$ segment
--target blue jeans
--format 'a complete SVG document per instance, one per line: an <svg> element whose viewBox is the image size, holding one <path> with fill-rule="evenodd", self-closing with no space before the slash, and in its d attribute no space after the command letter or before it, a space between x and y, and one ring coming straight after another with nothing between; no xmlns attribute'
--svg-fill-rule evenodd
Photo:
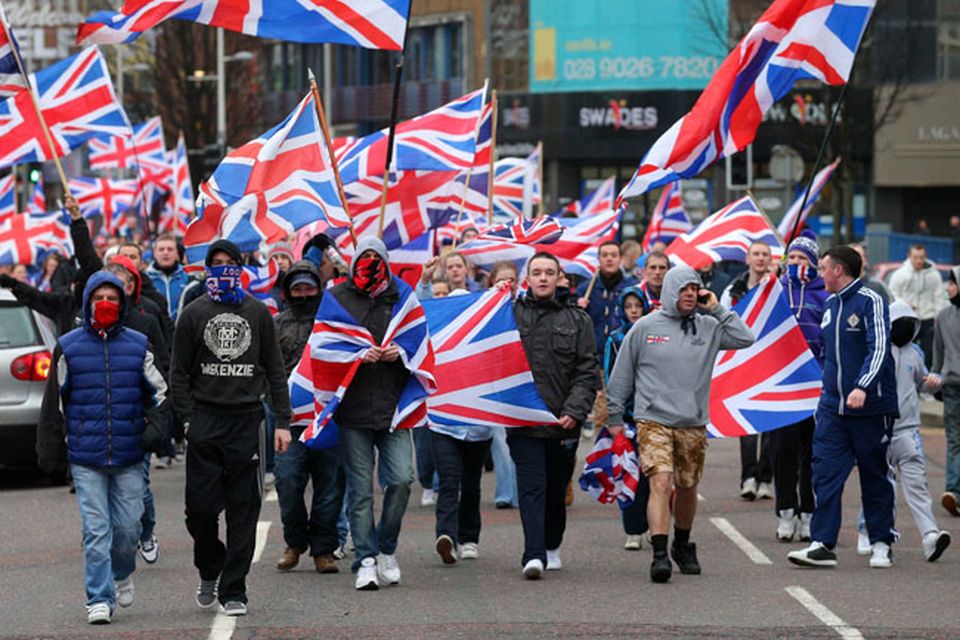
<svg viewBox="0 0 960 640"><path fill-rule="evenodd" d="M82 523L84 566L84 580L88 604L107 603L113 611L116 605L115 581L124 580L134 572L137 548L140 532L140 518L143 512L144 477L141 465L137 464L125 467L107 467L95 468L72 464L71 469L76 486L76 495Z"/></svg>
<svg viewBox="0 0 960 640"><path fill-rule="evenodd" d="M942 390L944 409L944 420L947 445L946 456L946 490L960 495L960 385L949 384L943 386Z"/></svg>
<svg viewBox="0 0 960 640"><path fill-rule="evenodd" d="M458 545L469 542L478 543L481 526L480 501L483 466L491 441L469 441L459 440L450 436L426 430L432 438L433 456L439 474L440 482L436 506L436 536L447 535Z"/></svg>
<svg viewBox="0 0 960 640"><path fill-rule="evenodd" d="M276 486L286 546L298 549L309 548L311 557L331 553L339 546L337 527L337 522L343 502L345 480L340 461L340 454L337 448L312 450L299 441L299 432L295 429L292 434L293 439L287 451L276 455L275 464ZM312 481L312 505L308 513L304 499L306 485Z"/></svg>
<svg viewBox="0 0 960 640"><path fill-rule="evenodd" d="M379 553L392 554L396 552L402 521L407 505L413 480L412 447L411 434L406 430L393 431L345 428L341 425L340 448L351 489L348 499L350 528L357 555L352 567L355 572L363 559L376 557ZM374 448L379 455L379 479L385 484L382 511L379 523L375 525L374 512Z"/></svg>
<svg viewBox="0 0 960 640"><path fill-rule="evenodd" d="M498 504L508 504L514 507L518 507L518 501L516 469L507 444L507 436L505 427L493 427L493 438L491 444L491 455L493 460L496 483L494 502Z"/></svg>
<svg viewBox="0 0 960 640"><path fill-rule="evenodd" d="M435 490L439 488L439 479L433 453L431 436L429 429L423 428L413 429L412 435L415 453L417 480L423 489L431 489Z"/></svg>
<svg viewBox="0 0 960 640"><path fill-rule="evenodd" d="M151 453L146 453L144 457L143 468L144 484L143 501L144 509L143 514L140 520L141 524L140 542L144 542L149 541L153 535L155 530L156 518L154 499L150 485L150 481Z"/></svg>

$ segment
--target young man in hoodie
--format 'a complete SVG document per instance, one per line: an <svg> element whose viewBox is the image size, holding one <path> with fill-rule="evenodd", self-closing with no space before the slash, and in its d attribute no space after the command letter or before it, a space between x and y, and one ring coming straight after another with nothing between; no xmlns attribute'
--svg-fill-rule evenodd
<svg viewBox="0 0 960 640"><path fill-rule="evenodd" d="M891 545L897 536L894 526L894 491L888 477L887 451L898 410L895 370L890 348L888 308L883 298L860 283L861 264L859 254L851 247L841 246L829 250L819 259L819 273L832 296L828 298L822 319L824 351L823 389L817 411L813 445L813 478L815 506L811 523L811 543L807 548L788 553L789 561L800 566L833 567L838 563L835 548L842 521L842 494L845 483L854 465L858 467L863 505L873 554L869 563L874 569L892 566Z"/></svg>
<svg viewBox="0 0 960 640"><path fill-rule="evenodd" d="M938 269L927 258L927 252L924 244L915 244L910 247L907 258L899 268L891 275L890 290L895 299L904 299L916 312L921 322L921 328L918 337L918 342L925 353L926 365L930 366L932 361L934 320L938 313L943 307L944 296L943 283Z"/></svg>
<svg viewBox="0 0 960 640"><path fill-rule="evenodd" d="M286 452L277 455L275 468L276 486L286 547L276 567L282 571L289 571L296 567L302 554L309 550L316 572L326 574L338 572L333 553L339 545L337 523L344 497L345 477L340 462L340 451L336 448L312 449L298 441L304 427L291 427L291 442ZM318 270L312 262L304 260L291 264L280 285L288 308L274 318L287 378L298 364L312 332L324 285ZM312 499L309 512L304 501L307 484L312 481Z"/></svg>
<svg viewBox="0 0 960 640"><path fill-rule="evenodd" d="M697 506L697 487L702 475L707 443L706 425L709 421L709 396L713 365L720 349L744 349L754 343L753 333L737 314L719 304L715 295L703 287L697 272L686 266L678 266L667 272L663 285L660 309L639 320L627 335L619 354L607 388L610 412L610 430L614 436L623 428L625 409L632 398L641 464L650 484L648 514L653 552L650 578L657 583L668 582L673 572L667 552L668 532L671 514L671 497L674 491L673 512L676 530L671 555L683 574L698 575L701 569L690 535Z"/></svg>
<svg viewBox="0 0 960 640"><path fill-rule="evenodd" d="M154 261L146 270L146 275L155 287L165 298L167 306L164 310L172 321L176 321L181 297L190 281L190 277L185 271L180 263L177 242L176 238L171 234L160 234L153 243L153 253Z"/></svg>
<svg viewBox="0 0 960 640"><path fill-rule="evenodd" d="M946 483L945 490L941 496L941 505L953 516L960 516L960 286L960 267L955 266L951 269L946 287L950 304L937 315L934 334L933 359L932 371L942 377L943 410L947 442L946 463Z"/></svg>
<svg viewBox="0 0 960 640"><path fill-rule="evenodd" d="M83 325L58 338L43 403L44 425L62 425L61 442L65 435L83 531L84 579L87 597L87 619L90 624L110 623L116 606L129 607L134 601L133 575L140 530L140 519L144 509L143 438L147 419L163 421L154 410L163 410L167 388L144 335L123 325L128 303L121 281L111 273L97 272L87 280L82 299ZM51 462L41 459L42 467Z"/></svg>
<svg viewBox="0 0 960 640"><path fill-rule="evenodd" d="M261 502L260 434L264 418L263 399L268 396L277 417L274 445L278 453L286 450L291 438L288 426L291 411L286 376L272 318L266 306L246 294L241 286L241 251L230 241L218 240L210 245L206 258L206 295L184 308L176 327L170 379L175 412L184 422L187 442L185 499L187 528L194 541L194 563L201 576L195 599L200 608L210 608L219 600L226 616L245 616L247 609L246 577L252 561ZM227 537L226 546L219 538L219 512L226 511Z"/></svg>

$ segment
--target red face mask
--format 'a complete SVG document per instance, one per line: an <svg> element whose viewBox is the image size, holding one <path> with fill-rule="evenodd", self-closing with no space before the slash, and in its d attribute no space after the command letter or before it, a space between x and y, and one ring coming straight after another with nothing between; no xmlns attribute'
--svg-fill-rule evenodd
<svg viewBox="0 0 960 640"><path fill-rule="evenodd" d="M389 284L389 277L386 264L383 259L379 257L368 256L357 259L354 269L353 280L354 284L360 289L365 291L372 297L376 297L386 289Z"/></svg>
<svg viewBox="0 0 960 640"><path fill-rule="evenodd" d="M109 300L98 300L93 303L93 327L98 330L106 330L113 326L119 320L120 307L119 303Z"/></svg>

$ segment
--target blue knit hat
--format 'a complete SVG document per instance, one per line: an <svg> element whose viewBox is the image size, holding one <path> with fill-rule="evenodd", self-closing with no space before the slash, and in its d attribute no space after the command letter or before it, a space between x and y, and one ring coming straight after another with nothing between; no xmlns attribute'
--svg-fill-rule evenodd
<svg viewBox="0 0 960 640"><path fill-rule="evenodd" d="M789 245L787 251L788 256L790 252L797 251L801 252L808 258L811 267L817 268L818 264L819 250L816 236L810 229L804 229Z"/></svg>

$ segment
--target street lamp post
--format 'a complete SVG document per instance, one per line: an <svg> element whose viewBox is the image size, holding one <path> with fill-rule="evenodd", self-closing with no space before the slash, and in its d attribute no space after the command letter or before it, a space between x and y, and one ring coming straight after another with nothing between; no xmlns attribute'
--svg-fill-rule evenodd
<svg viewBox="0 0 960 640"><path fill-rule="evenodd" d="M216 82L216 100L217 104L216 123L216 143L219 148L221 157L225 156L227 145L226 118L226 82L225 67L227 62L242 61L248 61L254 58L255 54L249 51L242 51L226 56L224 49L224 32L222 28L217 28L216 55L216 74L208 74L202 69L196 69L186 80L193 82Z"/></svg>

